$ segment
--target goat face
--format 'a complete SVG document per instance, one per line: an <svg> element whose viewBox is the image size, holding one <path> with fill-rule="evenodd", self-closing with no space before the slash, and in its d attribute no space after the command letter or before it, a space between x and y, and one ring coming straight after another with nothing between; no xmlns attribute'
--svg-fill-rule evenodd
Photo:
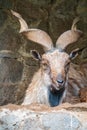
<svg viewBox="0 0 87 130"><path fill-rule="evenodd" d="M33 52L32 50L32 54L34 58L40 60L41 66L42 75L45 74L47 75L50 82L51 89L54 90L52 89L56 90L59 90L64 87L68 77L68 73L70 64L71 58L75 57L77 53L76 54L77 50L73 51L69 56L66 52L62 51L61 51L57 49L52 49L54 50L51 50L43 54L42 57L39 55L39 53L34 50Z"/></svg>
<svg viewBox="0 0 87 130"><path fill-rule="evenodd" d="M52 52L49 52L43 55L42 58L42 63L41 61L43 71L44 71L49 74L51 81L51 85L54 89L58 90L65 86L65 84L66 80L69 67L70 59L69 61L69 56L68 54L64 52L60 52L57 50L56 50Z"/></svg>

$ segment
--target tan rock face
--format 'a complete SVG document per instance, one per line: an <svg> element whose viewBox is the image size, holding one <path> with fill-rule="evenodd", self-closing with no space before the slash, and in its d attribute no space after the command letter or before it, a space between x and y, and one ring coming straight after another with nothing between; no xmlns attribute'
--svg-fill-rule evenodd
<svg viewBox="0 0 87 130"><path fill-rule="evenodd" d="M45 130L49 130L47 129L54 130L71 130L69 129L76 130L87 130L87 104L85 103L81 104L73 105L67 104L63 104L62 106L53 108L50 108L46 106L36 104L36 105L25 106L21 106L11 105L11 104L0 108L0 130L6 130L4 129L11 130Z"/></svg>

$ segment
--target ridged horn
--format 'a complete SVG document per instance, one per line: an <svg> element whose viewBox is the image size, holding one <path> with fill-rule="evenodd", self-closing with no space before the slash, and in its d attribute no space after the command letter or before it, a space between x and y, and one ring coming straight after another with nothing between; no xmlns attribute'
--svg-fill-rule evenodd
<svg viewBox="0 0 87 130"><path fill-rule="evenodd" d="M24 20L20 14L12 10L11 9L11 13L16 17L17 17L20 23L20 29L19 33L21 33L27 37L27 39L28 39L41 45L42 45L45 51L51 50L53 48L53 44L51 38L50 37L46 32L39 29L29 29L27 24L25 20Z"/></svg>
<svg viewBox="0 0 87 130"><path fill-rule="evenodd" d="M78 41L81 36L83 36L83 32L79 30L76 28L76 24L79 20L79 18L75 18L72 25L71 30L69 30L60 35L58 39L57 40L56 44L56 48L58 48L63 50L70 44Z"/></svg>

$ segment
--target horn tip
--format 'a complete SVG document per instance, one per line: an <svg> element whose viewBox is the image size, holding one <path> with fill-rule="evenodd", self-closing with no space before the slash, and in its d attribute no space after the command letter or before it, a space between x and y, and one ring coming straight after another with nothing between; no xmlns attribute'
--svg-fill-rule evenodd
<svg viewBox="0 0 87 130"><path fill-rule="evenodd" d="M21 18L21 15L18 13L12 10L11 11L11 12L15 17L20 18Z"/></svg>
<svg viewBox="0 0 87 130"><path fill-rule="evenodd" d="M72 25L71 30L77 30L76 24L80 21L80 17L76 17L73 21Z"/></svg>

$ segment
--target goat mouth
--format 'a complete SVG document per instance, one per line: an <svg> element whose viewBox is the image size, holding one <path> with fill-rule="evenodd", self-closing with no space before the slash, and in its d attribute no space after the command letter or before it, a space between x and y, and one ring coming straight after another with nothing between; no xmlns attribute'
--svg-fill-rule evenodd
<svg viewBox="0 0 87 130"><path fill-rule="evenodd" d="M56 91L60 90L60 88L54 85L51 85L51 90L58 90Z"/></svg>
<svg viewBox="0 0 87 130"><path fill-rule="evenodd" d="M54 94L60 95L63 94L63 93L65 89L65 87L64 86L60 88L54 87L56 86L51 85L51 92Z"/></svg>
<svg viewBox="0 0 87 130"><path fill-rule="evenodd" d="M55 90L58 91L63 88L64 88L64 85L62 86L57 83L58 84L54 84L54 82L51 86L51 90Z"/></svg>
<svg viewBox="0 0 87 130"><path fill-rule="evenodd" d="M52 89L58 91L59 90L63 88L64 88L64 82L62 85L58 84L58 82L54 80L52 80L51 90Z"/></svg>

